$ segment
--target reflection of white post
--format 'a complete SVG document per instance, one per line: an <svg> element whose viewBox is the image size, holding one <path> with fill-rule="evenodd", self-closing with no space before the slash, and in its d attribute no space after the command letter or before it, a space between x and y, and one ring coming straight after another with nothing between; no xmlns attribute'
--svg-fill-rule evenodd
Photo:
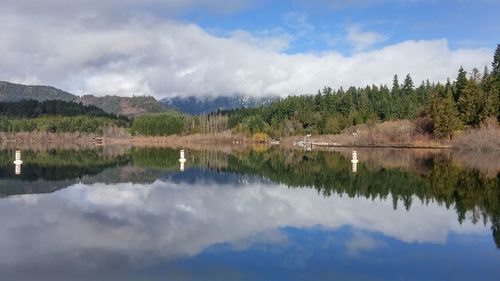
<svg viewBox="0 0 500 281"><path fill-rule="evenodd" d="M15 173L16 175L20 175L21 173L21 166L23 162L21 158L21 152L20 150L16 150L15 155L15 161L14 159L13 163L15 166Z"/></svg>
<svg viewBox="0 0 500 281"><path fill-rule="evenodd" d="M185 167L185 164L187 160L185 159L185 155L184 150L180 150L180 160L179 158L180 166L180 171L184 171Z"/></svg>
<svg viewBox="0 0 500 281"><path fill-rule="evenodd" d="M357 163L359 162L357 158L357 151L353 150L352 153L352 161L351 159L352 167L352 172L355 173L357 172Z"/></svg>

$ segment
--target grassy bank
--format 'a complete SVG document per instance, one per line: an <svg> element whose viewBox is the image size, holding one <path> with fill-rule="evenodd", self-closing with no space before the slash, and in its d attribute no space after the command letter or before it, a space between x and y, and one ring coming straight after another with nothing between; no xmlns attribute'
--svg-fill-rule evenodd
<svg viewBox="0 0 500 281"><path fill-rule="evenodd" d="M398 120L372 124L365 124L345 129L342 133L333 135L313 135L309 140L314 142L329 143L339 146L378 147L425 148L450 148L468 150L500 151L500 125L495 119L488 119L479 128L456 132L454 139L439 139L424 130L418 121ZM252 137L242 134L236 134L230 131L213 134L201 134L158 136L131 136L124 128L110 127L104 130L105 145L112 145L174 147L204 148L217 146L224 147L252 145ZM52 133L35 131L22 133L0 133L0 144L11 144L19 147L36 145L41 146L86 146L93 145L95 134L69 133ZM303 140L303 135L281 138L281 145L291 147L296 142ZM356 136L352 137L355 131Z"/></svg>
<svg viewBox="0 0 500 281"><path fill-rule="evenodd" d="M53 133L41 132L35 131L37 132L30 132L8 133L0 132L0 147L7 148L32 149L38 150L51 149L71 149L76 147L80 148L93 147L93 134L69 133Z"/></svg>
<svg viewBox="0 0 500 281"><path fill-rule="evenodd" d="M462 131L457 132L457 136L452 139L439 139L429 133L416 121L403 120L395 121L391 121L368 125L364 124L346 129L342 133L333 135L321 135L313 136L309 139L314 142L325 143L331 143L335 145L342 146L383 147L431 148L449 148L469 150L492 150L496 151L500 150L500 124L494 119L487 119L479 128ZM288 145L303 140L304 136L293 136L284 139L283 142ZM353 133L357 134L354 137Z"/></svg>

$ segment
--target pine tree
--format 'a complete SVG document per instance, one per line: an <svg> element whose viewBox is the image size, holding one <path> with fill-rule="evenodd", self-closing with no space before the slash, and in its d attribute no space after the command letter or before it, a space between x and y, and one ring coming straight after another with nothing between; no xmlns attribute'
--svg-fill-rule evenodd
<svg viewBox="0 0 500 281"><path fill-rule="evenodd" d="M433 122L434 128L434 133L436 137L441 138L446 138L450 139L453 135L453 132L460 127L460 121L458 117L458 113L456 105L452 97L451 89L441 94L431 93L432 99L430 111L431 118Z"/></svg>
<svg viewBox="0 0 500 281"><path fill-rule="evenodd" d="M484 92L489 92L491 85L490 80L490 76L489 71L487 66L485 66L483 72L483 74L481 78L481 87Z"/></svg>
<svg viewBox="0 0 500 281"><path fill-rule="evenodd" d="M496 77L494 78L497 78L497 81L500 80L500 44L498 44L494 54L494 57L492 65L492 75Z"/></svg>
<svg viewBox="0 0 500 281"><path fill-rule="evenodd" d="M394 75L393 79L393 83L391 92L392 96L398 96L400 91L400 87L398 79L398 76L396 75Z"/></svg>
<svg viewBox="0 0 500 281"><path fill-rule="evenodd" d="M466 88L463 91L457 103L459 109L460 115L460 119L464 125L476 127L480 125L480 124L484 118L485 102L484 96L479 85L475 81L475 79L471 79L467 84Z"/></svg>
<svg viewBox="0 0 500 281"><path fill-rule="evenodd" d="M464 70L462 66L461 66L459 70L457 78L455 84L455 90L453 93L453 97L456 103L458 101L464 90L467 86L468 79L467 78L467 72L465 71Z"/></svg>
<svg viewBox="0 0 500 281"><path fill-rule="evenodd" d="M405 78L404 83L402 89L404 95L407 96L411 94L414 88L414 84L412 79L410 75L411 74L407 74Z"/></svg>
<svg viewBox="0 0 500 281"><path fill-rule="evenodd" d="M400 118L406 119L410 118L410 119L415 117L417 109L417 104L414 88L414 84L410 74L407 74L404 81L401 91L401 100L399 101L401 116L400 114Z"/></svg>

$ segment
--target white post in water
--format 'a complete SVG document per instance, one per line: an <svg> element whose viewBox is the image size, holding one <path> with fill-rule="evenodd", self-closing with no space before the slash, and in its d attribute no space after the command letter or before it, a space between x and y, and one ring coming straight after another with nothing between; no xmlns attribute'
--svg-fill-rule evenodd
<svg viewBox="0 0 500 281"><path fill-rule="evenodd" d="M184 150L180 150L180 160L179 158L180 166L180 171L184 171L185 167L185 164L187 160L185 159L185 155Z"/></svg>
<svg viewBox="0 0 500 281"><path fill-rule="evenodd" d="M357 163L359 162L357 158L357 151L353 150L352 153L352 161L351 159L352 167L352 172L355 173L357 172Z"/></svg>
<svg viewBox="0 0 500 281"><path fill-rule="evenodd" d="M21 173L21 166L23 162L21 158L21 152L20 150L16 150L15 155L15 161L14 159L13 163L15 166L15 173L16 175L20 175Z"/></svg>

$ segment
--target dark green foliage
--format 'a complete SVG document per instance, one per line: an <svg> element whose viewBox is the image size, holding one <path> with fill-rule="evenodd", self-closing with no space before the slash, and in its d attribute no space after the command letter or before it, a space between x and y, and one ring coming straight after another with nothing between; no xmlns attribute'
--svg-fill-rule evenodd
<svg viewBox="0 0 500 281"><path fill-rule="evenodd" d="M478 127L485 117L485 96L481 90L480 85L473 79L471 79L463 90L459 98L457 103L460 114L460 120L464 125L469 126Z"/></svg>
<svg viewBox="0 0 500 281"><path fill-rule="evenodd" d="M500 44L498 44L494 54L494 56L492 64L492 75L496 77L497 79L500 78Z"/></svg>
<svg viewBox="0 0 500 281"><path fill-rule="evenodd" d="M131 128L131 133L134 135L159 136L164 136L168 135L181 134L183 131L185 118L180 114L176 112L169 112L171 113L150 114L137 117L133 120Z"/></svg>
<svg viewBox="0 0 500 281"><path fill-rule="evenodd" d="M325 88L314 96L290 96L281 100L273 102L269 106L251 109L239 109L223 112L229 116L228 128L234 128L248 125L249 120L256 120L252 116L260 116L267 126L261 124L252 128L252 133L256 128L275 137L293 134L312 133L316 134L327 133L338 133L350 126L379 120L384 121L394 119L408 119L415 118L420 110L426 106L428 93L432 89L422 86L417 93L410 76L407 76L405 87L401 90L393 90L392 94L386 86L370 86L363 88L349 88L346 92L342 89L336 90Z"/></svg>
<svg viewBox="0 0 500 281"><path fill-rule="evenodd" d="M100 108L92 105L84 105L80 103L70 102L58 100L47 100L42 102L34 100L23 100L16 102L0 102L0 115L19 118L33 118L45 115L76 116L83 115L97 117L104 117L112 119L119 119L125 121L129 120L125 117L107 113Z"/></svg>
<svg viewBox="0 0 500 281"><path fill-rule="evenodd" d="M103 117L81 116L41 116L43 117L31 118L11 118L0 117L0 131L3 132L13 133L24 132L33 132L35 131L51 133L81 133L102 135L102 131L105 126L118 126L123 127L127 125L127 122L122 120Z"/></svg>
<svg viewBox="0 0 500 281"><path fill-rule="evenodd" d="M410 75L411 74L407 74L402 89L403 96L404 95L408 96L412 94L414 89L414 84L412 79Z"/></svg>
<svg viewBox="0 0 500 281"><path fill-rule="evenodd" d="M455 84L455 89L453 93L453 97L456 103L459 100L460 96L464 95L463 94L463 92L467 86L468 83L467 74L464 70L463 67L460 67L457 78Z"/></svg>
<svg viewBox="0 0 500 281"><path fill-rule="evenodd" d="M455 130L459 128L459 124L458 113L457 109L452 97L451 91L452 90L448 88L444 94L437 94L433 93L429 111L432 122L432 126L434 129L434 134L439 138L451 138Z"/></svg>
<svg viewBox="0 0 500 281"><path fill-rule="evenodd" d="M393 83L391 91L392 96L396 96L400 94L400 87L398 79L398 76L396 75L394 75L393 79Z"/></svg>
<svg viewBox="0 0 500 281"><path fill-rule="evenodd" d="M12 126L7 118L3 116L0 116L0 132L10 132L12 127Z"/></svg>
<svg viewBox="0 0 500 281"><path fill-rule="evenodd" d="M256 132L261 132L265 131L267 125L264 121L260 116L251 116L245 119L244 119L242 123L246 125L248 128L251 134L258 133Z"/></svg>

